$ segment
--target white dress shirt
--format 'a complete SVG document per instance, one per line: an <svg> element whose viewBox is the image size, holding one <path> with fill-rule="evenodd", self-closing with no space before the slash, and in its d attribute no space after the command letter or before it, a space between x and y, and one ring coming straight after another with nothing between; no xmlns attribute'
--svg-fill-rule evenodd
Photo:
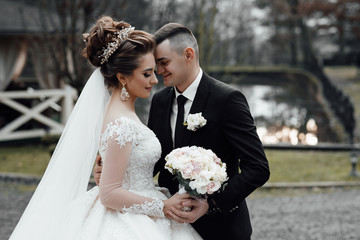
<svg viewBox="0 0 360 240"><path fill-rule="evenodd" d="M184 105L184 121L186 121L186 119L189 113L196 94L200 81L202 77L203 73L202 69L200 67L200 70L197 76L193 82L191 84L183 93L179 93L174 85L175 94L175 98L172 105L172 111L170 116L170 120L172 136L173 144L174 144L175 129L178 110L177 104L177 100L176 100L179 95L182 95L187 98L187 100Z"/></svg>

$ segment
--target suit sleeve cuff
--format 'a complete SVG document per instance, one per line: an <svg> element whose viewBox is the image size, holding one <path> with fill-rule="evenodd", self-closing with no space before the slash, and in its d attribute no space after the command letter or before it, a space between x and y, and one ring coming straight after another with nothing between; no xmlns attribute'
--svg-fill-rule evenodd
<svg viewBox="0 0 360 240"><path fill-rule="evenodd" d="M207 215L211 215L216 213L221 212L221 210L218 206L213 198L209 197L207 200L209 205L209 209L208 210Z"/></svg>

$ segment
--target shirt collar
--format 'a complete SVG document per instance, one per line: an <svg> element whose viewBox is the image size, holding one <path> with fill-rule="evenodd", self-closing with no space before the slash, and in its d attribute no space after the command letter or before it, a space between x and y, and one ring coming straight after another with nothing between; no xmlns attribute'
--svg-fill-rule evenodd
<svg viewBox="0 0 360 240"><path fill-rule="evenodd" d="M191 84L182 94L182 95L188 99L188 100L193 101L194 101L195 96L197 91L197 89L200 83L201 77L202 79L203 72L201 68L197 76L193 82ZM175 94L175 98L177 98L181 93L178 92L175 86L174 85Z"/></svg>

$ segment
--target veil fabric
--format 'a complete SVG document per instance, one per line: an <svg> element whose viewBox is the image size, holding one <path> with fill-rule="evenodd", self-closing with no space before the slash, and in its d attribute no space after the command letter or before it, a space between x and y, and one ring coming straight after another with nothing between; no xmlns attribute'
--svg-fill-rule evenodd
<svg viewBox="0 0 360 240"><path fill-rule="evenodd" d="M53 235L60 220L66 218L64 215L70 203L82 194L86 192L93 165L98 149L100 137L106 105L109 99L109 93L104 83L104 79L98 67L93 73L86 84L71 114L49 163L44 175L10 238L11 240L24 239L54 239L50 236Z"/></svg>

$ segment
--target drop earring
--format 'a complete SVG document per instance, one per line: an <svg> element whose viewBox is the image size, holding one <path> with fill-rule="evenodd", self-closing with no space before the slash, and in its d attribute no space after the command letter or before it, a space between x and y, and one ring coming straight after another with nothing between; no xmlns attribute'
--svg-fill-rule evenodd
<svg viewBox="0 0 360 240"><path fill-rule="evenodd" d="M124 85L121 91L121 98L123 101L127 101L129 98L129 94L126 89L125 86L126 85Z"/></svg>

